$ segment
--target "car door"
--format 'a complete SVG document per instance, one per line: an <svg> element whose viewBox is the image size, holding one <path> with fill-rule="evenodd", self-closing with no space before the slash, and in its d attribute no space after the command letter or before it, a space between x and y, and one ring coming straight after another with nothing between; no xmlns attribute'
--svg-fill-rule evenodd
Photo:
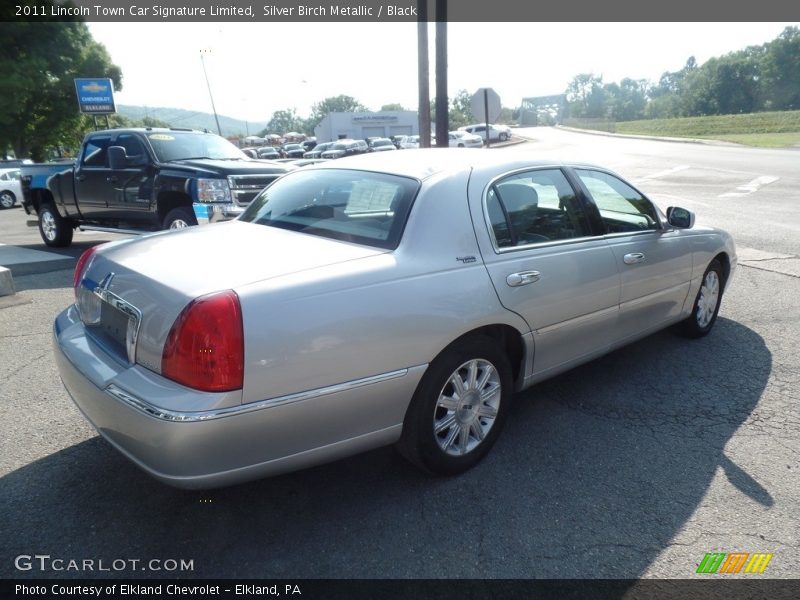
<svg viewBox="0 0 800 600"><path fill-rule="evenodd" d="M84 219L103 219L107 214L108 199L113 189L112 185L108 180L111 175L111 171L108 162L108 154L107 150L111 143L112 135L107 133L91 135L84 144L78 167L75 172L74 179L75 192L79 209Z"/></svg>
<svg viewBox="0 0 800 600"><path fill-rule="evenodd" d="M600 214L600 218L606 230L606 238L614 254L621 277L620 307L617 331L618 340L639 335L677 317L681 311L689 289L692 266L691 252L687 240L680 232L663 224L658 211L650 200L616 175L597 169L578 168L575 173Z"/></svg>
<svg viewBox="0 0 800 600"><path fill-rule="evenodd" d="M586 201L574 189L561 169L553 167L516 171L495 179L483 190L470 187L470 197L482 196L481 216L473 216L485 265L501 303L524 318L532 330L535 346L532 375L539 379L603 352L611 345L617 316L620 287L619 275L614 256L602 233L589 217Z"/></svg>
<svg viewBox="0 0 800 600"><path fill-rule="evenodd" d="M153 188L154 170L152 166L152 161L145 146L136 134L130 133L120 133L113 144L124 147L128 158L126 167L122 169L110 169L108 177L108 192L107 200L109 216L121 218L136 218L136 212L143 218L149 215L150 202Z"/></svg>

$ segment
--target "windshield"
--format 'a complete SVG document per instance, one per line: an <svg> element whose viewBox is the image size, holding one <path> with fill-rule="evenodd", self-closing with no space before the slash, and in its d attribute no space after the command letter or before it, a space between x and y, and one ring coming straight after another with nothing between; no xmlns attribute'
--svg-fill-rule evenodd
<svg viewBox="0 0 800 600"><path fill-rule="evenodd" d="M293 172L277 180L258 195L239 219L242 221L388 249L395 249L399 243L411 205L419 187L419 182L413 179L385 174L337 169L312 169Z"/></svg>
<svg viewBox="0 0 800 600"><path fill-rule="evenodd" d="M344 144L339 143L335 143L328 149L331 150L346 150L347 146Z"/></svg>
<svg viewBox="0 0 800 600"><path fill-rule="evenodd" d="M223 138L213 134L203 133L170 131L148 133L147 137L159 161L164 162L200 158L227 160L248 160L247 156L231 143Z"/></svg>
<svg viewBox="0 0 800 600"><path fill-rule="evenodd" d="M373 147L386 146L393 145L391 141L387 139L388 140L377 140L373 143Z"/></svg>

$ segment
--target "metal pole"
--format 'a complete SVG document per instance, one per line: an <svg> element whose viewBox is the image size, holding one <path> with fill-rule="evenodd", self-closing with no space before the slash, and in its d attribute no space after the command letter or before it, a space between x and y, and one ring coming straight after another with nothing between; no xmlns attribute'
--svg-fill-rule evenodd
<svg viewBox="0 0 800 600"><path fill-rule="evenodd" d="M488 109L488 89L484 88L483 92L484 100L485 119L486 133L486 146L490 148L490 131L489 127L490 127L488 116L489 116Z"/></svg>
<svg viewBox="0 0 800 600"><path fill-rule="evenodd" d="M221 129L216 109L214 103L210 85L205 66L204 59L204 53L211 51L201 49L200 54L201 62L205 78L214 115L219 136L222 136Z"/></svg>
<svg viewBox="0 0 800 600"><path fill-rule="evenodd" d="M444 148L449 147L449 126L447 80L447 0L436 0L436 125L437 147Z"/></svg>
<svg viewBox="0 0 800 600"><path fill-rule="evenodd" d="M427 0L418 0L417 6L418 12L418 79L419 93L418 98L419 148L429 148L431 144L431 127L429 77L428 32L428 22Z"/></svg>

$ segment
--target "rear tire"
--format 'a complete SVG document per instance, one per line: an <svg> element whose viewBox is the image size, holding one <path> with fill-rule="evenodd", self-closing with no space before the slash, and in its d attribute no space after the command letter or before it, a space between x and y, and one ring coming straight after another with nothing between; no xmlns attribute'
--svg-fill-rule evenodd
<svg viewBox="0 0 800 600"><path fill-rule="evenodd" d="M454 475L470 469L488 453L499 435L505 421L512 393L512 374L508 358L497 342L488 336L477 335L459 342L443 351L428 367L410 403L404 422L398 449L403 456L425 471L440 475Z"/></svg>
<svg viewBox="0 0 800 600"><path fill-rule="evenodd" d="M12 208L15 204L16 200L15 196L12 192L8 191L3 191L0 195L0 208L4 209L8 209Z"/></svg>
<svg viewBox="0 0 800 600"><path fill-rule="evenodd" d="M40 235L47 246L54 247L66 247L71 244L73 237L73 229L69 221L61 216L52 204L47 203L40 206L38 212L38 219Z"/></svg>
<svg viewBox="0 0 800 600"><path fill-rule="evenodd" d="M183 207L178 207L169 211L165 217L163 223L163 228L168 230L185 228L190 226L194 226L198 224L195 216L189 208Z"/></svg>
<svg viewBox="0 0 800 600"><path fill-rule="evenodd" d="M714 259L709 265L704 274L700 289L695 299L691 315L686 319L676 325L676 332L684 337L697 338L707 335L711 330L716 320L721 303L724 285L724 274L723 269L719 261Z"/></svg>

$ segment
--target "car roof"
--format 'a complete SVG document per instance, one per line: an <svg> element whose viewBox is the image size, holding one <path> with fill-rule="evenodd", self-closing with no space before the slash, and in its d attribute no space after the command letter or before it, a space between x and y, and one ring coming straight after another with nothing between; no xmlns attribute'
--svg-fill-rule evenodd
<svg viewBox="0 0 800 600"><path fill-rule="evenodd" d="M443 172L461 172L475 169L502 172L520 168L552 166L559 167L573 164L559 161L532 159L530 152L515 152L511 150L505 150L501 152L447 148L426 148L394 153L371 153L338 159L334 164L325 164L311 167L315 169L336 168L346 168L394 174L423 180ZM593 167L595 165L579 165Z"/></svg>

